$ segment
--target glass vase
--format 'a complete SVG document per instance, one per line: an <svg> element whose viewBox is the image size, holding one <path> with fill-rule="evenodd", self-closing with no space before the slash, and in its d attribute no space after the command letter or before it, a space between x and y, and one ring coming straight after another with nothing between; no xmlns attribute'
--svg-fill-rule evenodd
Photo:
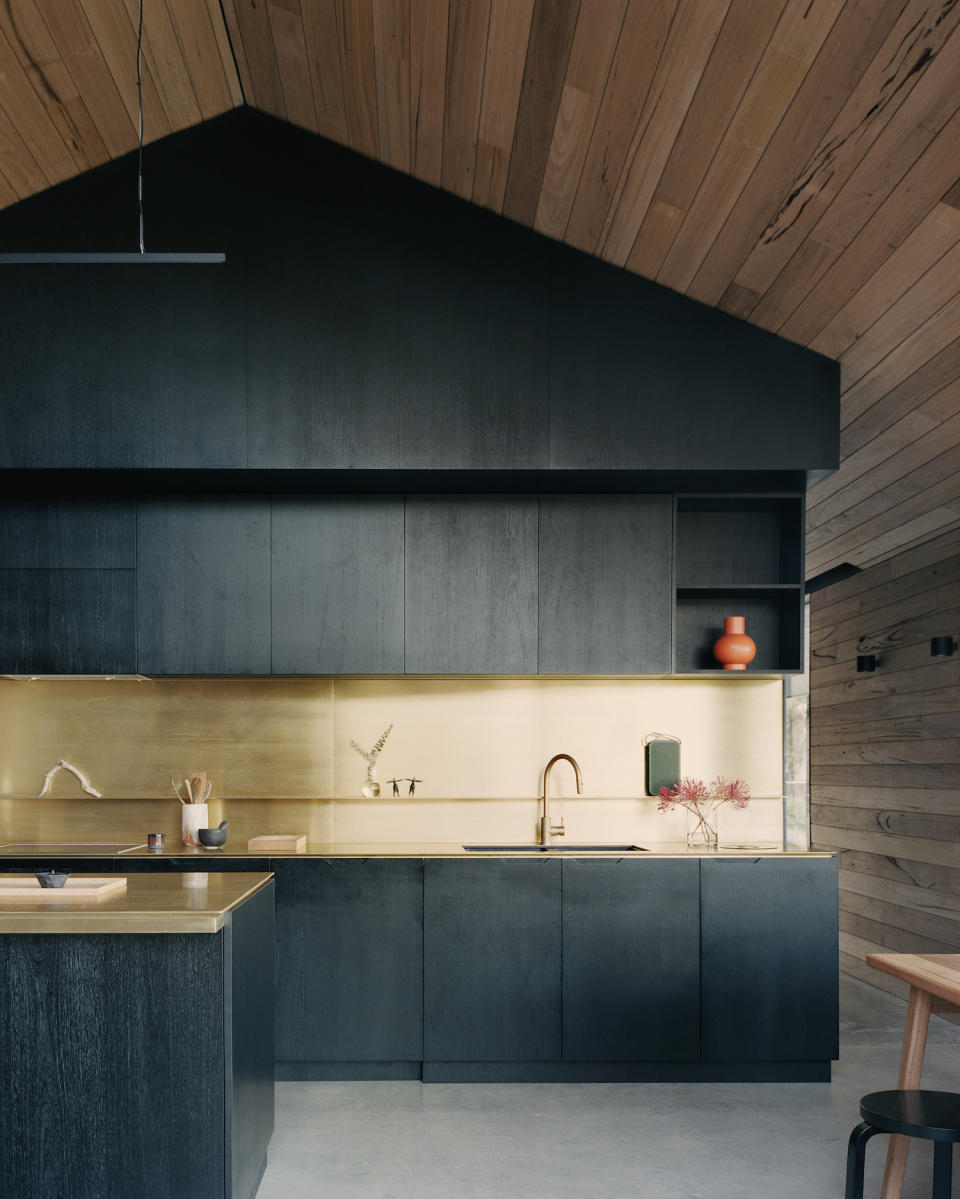
<svg viewBox="0 0 960 1199"><path fill-rule="evenodd" d="M717 815L717 809L715 805L705 804L695 808L687 808L687 847L691 850L709 852L718 850Z"/></svg>

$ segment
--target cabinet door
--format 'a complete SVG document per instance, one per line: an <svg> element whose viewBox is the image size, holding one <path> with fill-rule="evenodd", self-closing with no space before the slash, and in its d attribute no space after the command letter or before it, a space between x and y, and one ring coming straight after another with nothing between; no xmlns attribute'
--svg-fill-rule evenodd
<svg viewBox="0 0 960 1199"><path fill-rule="evenodd" d="M668 673L671 669L672 615L672 497L668 495L542 496L540 503L539 561L539 668L541 673Z"/></svg>
<svg viewBox="0 0 960 1199"><path fill-rule="evenodd" d="M270 620L269 501L250 497L217 498L193 497L183 499L144 501L138 507L139 564L137 574L138 654L140 671L147 674L270 674Z"/></svg>
<svg viewBox="0 0 960 1199"><path fill-rule="evenodd" d="M699 874L697 861L573 860L563 861L563 1055L565 1061L690 1061L699 1058Z"/></svg>
<svg viewBox="0 0 960 1199"><path fill-rule="evenodd" d="M16 497L0 500L0 673L133 673L136 669L135 592L136 540L134 504L104 499L41 499Z"/></svg>
<svg viewBox="0 0 960 1199"><path fill-rule="evenodd" d="M704 1061L828 1061L838 1055L838 895L836 859L704 860L701 865L702 913L702 1032Z"/></svg>
<svg viewBox="0 0 960 1199"><path fill-rule="evenodd" d="M271 859L276 878L276 1054L278 1062L412 1062L422 1060L423 910L422 862L418 860L356 859L291 861Z"/></svg>
<svg viewBox="0 0 960 1199"><path fill-rule="evenodd" d="M494 495L409 497L406 506L405 543L405 669L407 673L520 674L537 672L537 503L534 497Z"/></svg>
<svg viewBox="0 0 960 1199"><path fill-rule="evenodd" d="M555 859L461 861L450 859L424 862L424 1061L559 1061L561 1056L561 934L560 899L561 863Z"/></svg>
<svg viewBox="0 0 960 1199"><path fill-rule="evenodd" d="M272 671L276 674L399 674L403 672L403 502L398 496L317 496L272 500L271 512Z"/></svg>

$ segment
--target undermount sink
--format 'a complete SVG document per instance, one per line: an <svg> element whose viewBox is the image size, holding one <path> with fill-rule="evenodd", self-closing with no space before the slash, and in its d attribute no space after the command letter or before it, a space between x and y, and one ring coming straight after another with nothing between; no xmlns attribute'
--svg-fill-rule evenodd
<svg viewBox="0 0 960 1199"><path fill-rule="evenodd" d="M536 844L519 845L515 844L498 845L464 845L463 849L469 853L520 853L543 852L547 853L556 851L570 853L613 853L646 852L645 847L632 844L553 844L547 847Z"/></svg>

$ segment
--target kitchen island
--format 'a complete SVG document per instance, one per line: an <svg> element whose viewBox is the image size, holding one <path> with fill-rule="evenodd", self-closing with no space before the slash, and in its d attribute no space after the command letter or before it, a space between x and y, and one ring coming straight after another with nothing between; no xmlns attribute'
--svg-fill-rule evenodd
<svg viewBox="0 0 960 1199"><path fill-rule="evenodd" d="M67 888L55 899L0 899L0 989L5 997L0 1022L0 1061L3 1071L4 1101L0 1106L0 1194L35 1199L57 1196L84 1199L134 1195L141 1199L253 1199L262 1176L273 1125L273 1015L274 883L269 873L131 873L125 888L99 899L71 897Z"/></svg>

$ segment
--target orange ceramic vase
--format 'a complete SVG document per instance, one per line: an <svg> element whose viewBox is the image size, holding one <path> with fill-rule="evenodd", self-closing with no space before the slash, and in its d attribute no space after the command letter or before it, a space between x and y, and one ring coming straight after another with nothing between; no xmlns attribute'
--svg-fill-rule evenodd
<svg viewBox="0 0 960 1199"><path fill-rule="evenodd" d="M717 640L713 650L715 658L722 663L725 670L745 670L748 663L752 661L756 653L756 644L745 632L745 618L741 616L732 616L724 618L724 635Z"/></svg>

